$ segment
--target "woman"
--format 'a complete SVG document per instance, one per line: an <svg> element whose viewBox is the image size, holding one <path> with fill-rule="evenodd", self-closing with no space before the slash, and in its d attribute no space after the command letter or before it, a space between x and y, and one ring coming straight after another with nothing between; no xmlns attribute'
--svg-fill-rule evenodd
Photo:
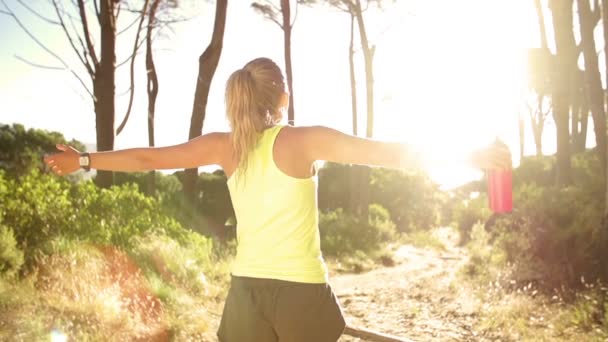
<svg viewBox="0 0 608 342"><path fill-rule="evenodd" d="M327 270L321 254L318 224L316 172L313 163L318 160L399 168L419 167L425 158L410 151L403 144L383 142L353 137L325 127L295 127L279 125L289 101L281 69L268 58L257 58L233 73L227 83L225 100L231 132L206 134L179 145L155 148L139 148L84 154L70 146L58 145L60 152L45 159L54 172L60 175L70 174L80 168L119 171L190 168L214 164L221 166L228 177L228 186L238 222L237 235L238 242L237 253L232 270L232 279L218 334L220 341L238 342L291 341L337 341L345 326L340 307L327 281ZM473 166L480 168L510 168L510 157L508 150L492 147L475 153L470 160Z"/></svg>

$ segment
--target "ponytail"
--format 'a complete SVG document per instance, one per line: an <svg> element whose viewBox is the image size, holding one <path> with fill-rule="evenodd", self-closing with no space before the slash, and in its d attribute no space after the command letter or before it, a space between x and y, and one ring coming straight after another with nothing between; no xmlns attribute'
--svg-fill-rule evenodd
<svg viewBox="0 0 608 342"><path fill-rule="evenodd" d="M248 63L245 67L234 72L227 81L225 98L227 115L231 128L230 140L234 157L237 162L237 171L244 173L248 167L249 159L249 154L257 144L262 132L267 128L272 126L279 120L281 115L278 108L280 99L284 91L284 81L280 69L272 60L265 58L258 58Z"/></svg>

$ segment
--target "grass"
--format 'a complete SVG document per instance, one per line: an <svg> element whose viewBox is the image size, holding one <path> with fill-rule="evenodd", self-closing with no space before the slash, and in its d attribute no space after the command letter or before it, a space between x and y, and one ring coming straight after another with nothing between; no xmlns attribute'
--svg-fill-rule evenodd
<svg viewBox="0 0 608 342"><path fill-rule="evenodd" d="M605 323L592 320L588 320L582 325L579 319L581 315L587 317L589 312L587 308L590 303L588 299L578 300L572 303L565 303L559 296L547 297L539 294L533 295L534 291L517 291L513 292L491 291L484 289L479 295L484 303L480 311L479 322L476 329L488 335L508 341L608 341L608 330Z"/></svg>
<svg viewBox="0 0 608 342"><path fill-rule="evenodd" d="M0 340L49 340L52 334L77 341L157 339L200 340L216 333L211 322L217 320L218 304L227 289L228 277L227 260L219 261L212 266L198 262L200 250L180 246L168 240L150 239L143 242L132 256L112 248L101 248L75 243L57 242L52 255L41 258L29 274L18 279L0 279ZM145 261L153 259L166 266L161 275L157 267Z"/></svg>
<svg viewBox="0 0 608 342"><path fill-rule="evenodd" d="M583 289L560 290L550 294L544 293L530 284L518 284L512 280L512 271L504 256L504 252L491 247L488 242L489 236L481 225L473 226L468 248L470 257L459 273L459 283L468 283L479 300L479 315L476 330L493 339L504 341L608 341L608 289L600 284L583 284Z"/></svg>
<svg viewBox="0 0 608 342"><path fill-rule="evenodd" d="M445 251L446 248L443 242L436 235L434 231L430 230L421 230L406 234L403 234L401 240L403 244L410 244L416 247L423 248L427 248L434 249L440 251Z"/></svg>

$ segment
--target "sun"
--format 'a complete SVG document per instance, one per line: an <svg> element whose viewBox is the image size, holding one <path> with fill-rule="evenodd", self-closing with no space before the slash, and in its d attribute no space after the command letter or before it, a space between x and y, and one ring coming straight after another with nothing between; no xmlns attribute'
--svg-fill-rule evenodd
<svg viewBox="0 0 608 342"><path fill-rule="evenodd" d="M518 150L517 118L521 109L522 91L526 84L525 48L531 45L536 29L534 8L521 1L510 1L500 2L476 0L464 1L438 1L444 8L421 9L417 16L410 19L416 22L401 26L393 37L395 47L386 54L378 56L377 70L378 74L377 81L390 84L393 90L385 103L379 102L377 126L380 137L410 143L429 153L442 155L446 160L454 160L453 164L444 164L431 170L434 179L442 185L449 188L480 177L480 172L456 161L464 161L468 153L492 143L497 137L507 143L515 158Z"/></svg>

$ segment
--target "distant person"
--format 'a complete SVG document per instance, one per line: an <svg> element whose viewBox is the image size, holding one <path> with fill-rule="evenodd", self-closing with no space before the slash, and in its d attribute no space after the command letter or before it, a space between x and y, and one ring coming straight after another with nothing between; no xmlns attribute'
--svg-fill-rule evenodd
<svg viewBox="0 0 608 342"><path fill-rule="evenodd" d="M82 168L128 172L153 170L193 168L208 165L220 165L228 177L227 183L237 218L237 252L232 269L231 285L226 300L218 335L220 341L237 342L293 341L310 342L336 341L345 329L345 323L340 306L328 282L328 271L321 252L318 224L316 161L321 160L339 163L371 165L405 169L418 167L425 158L410 151L406 145L359 138L325 127L294 127L279 124L288 105L289 98L283 75L279 67L269 58L257 58L233 73L227 81L225 99L231 131L227 133L216 132L203 135L182 144L167 147L135 148L106 152L82 153L70 146L58 145L59 152L44 159L56 174L65 175ZM471 164L478 168L507 168L510 164L510 154L505 148L490 147L472 154Z"/></svg>

